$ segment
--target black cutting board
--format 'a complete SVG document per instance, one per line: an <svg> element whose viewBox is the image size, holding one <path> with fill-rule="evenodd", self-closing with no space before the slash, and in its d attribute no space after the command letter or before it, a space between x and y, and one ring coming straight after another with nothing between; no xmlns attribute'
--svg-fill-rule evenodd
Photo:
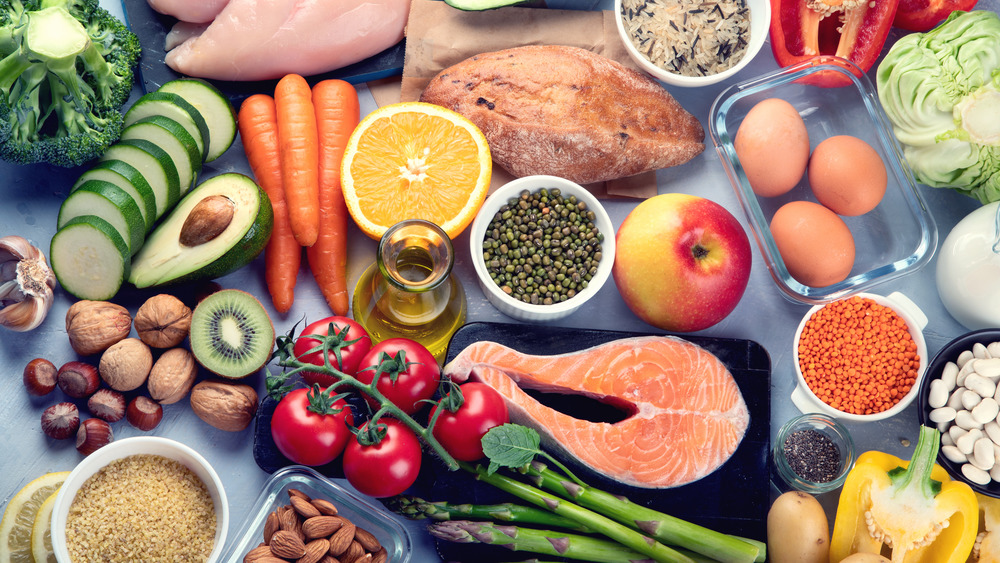
<svg viewBox="0 0 1000 563"><path fill-rule="evenodd" d="M737 451L720 469L700 480L677 488L652 490L627 486L602 477L567 459L562 460L584 481L613 493L625 495L632 500L719 531L764 540L766 536L766 515L769 505L770 425L770 359L765 349L755 341L695 336L682 336L714 354L727 366L740 388L750 412L750 426ZM579 350L617 339L650 335L645 333L551 327L546 325L529 325L475 322L465 325L452 337L447 354L448 362L468 345L476 341L491 340L530 354L553 354ZM462 472L446 472L441 464L427 462L411 492L430 500L485 503L511 500L489 486L478 483ZM258 412L255 431L254 456L258 465L268 473L292 463L276 450L269 429L275 403L265 397ZM447 544L441 541L438 548L445 561L499 561L518 559L505 549ZM570 397L561 405L546 396L547 405L571 413L583 407ZM344 477L338 460L317 470L331 477Z"/></svg>
<svg viewBox="0 0 1000 563"><path fill-rule="evenodd" d="M142 55L139 66L144 92L154 91L164 83L183 76L170 69L164 62L164 46L166 35L177 20L173 17L160 14L151 8L146 0L122 0L126 18L132 31L138 36L142 47ZM405 40L377 54L359 62L328 73L307 77L310 84L326 79L340 79L355 84L401 74L403 68ZM221 90L237 106L248 96L255 93L273 94L277 80L240 82L211 80L213 84Z"/></svg>

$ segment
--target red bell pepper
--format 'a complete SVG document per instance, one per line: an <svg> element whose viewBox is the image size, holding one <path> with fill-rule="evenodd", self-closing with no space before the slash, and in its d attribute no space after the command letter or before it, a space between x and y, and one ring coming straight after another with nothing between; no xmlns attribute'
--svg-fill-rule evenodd
<svg viewBox="0 0 1000 563"><path fill-rule="evenodd" d="M803 62L819 55L834 55L850 61L866 72L873 66L879 56L893 23L899 0L771 0L772 12L770 28L770 39L773 53L779 65L785 67ZM842 86L847 84L845 76L834 73L820 73L811 82L823 86Z"/></svg>
<svg viewBox="0 0 1000 563"><path fill-rule="evenodd" d="M900 0L894 22L894 26L909 31L924 32L933 28L949 16L953 11L968 11L973 9L977 3L977 0Z"/></svg>

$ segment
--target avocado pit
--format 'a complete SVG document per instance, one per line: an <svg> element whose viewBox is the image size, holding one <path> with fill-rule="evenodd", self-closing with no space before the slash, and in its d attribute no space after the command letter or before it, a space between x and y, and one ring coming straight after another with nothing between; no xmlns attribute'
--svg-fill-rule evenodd
<svg viewBox="0 0 1000 563"><path fill-rule="evenodd" d="M184 223L179 234L179 244L190 247L198 246L216 238L220 234L229 226L233 219L236 209L235 203L227 197L222 195L211 195L201 200L191 211Z"/></svg>

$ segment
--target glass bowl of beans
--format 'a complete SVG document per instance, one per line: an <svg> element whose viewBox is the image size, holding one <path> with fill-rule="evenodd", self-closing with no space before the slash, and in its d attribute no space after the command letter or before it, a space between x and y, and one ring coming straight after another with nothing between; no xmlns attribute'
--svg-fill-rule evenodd
<svg viewBox="0 0 1000 563"><path fill-rule="evenodd" d="M557 320L573 313L598 292L610 276L615 256L615 231L610 218L597 198L580 185L556 176L536 175L516 179L499 188L484 202L471 227L470 236L471 256L479 284L487 298L500 312L520 321L537 322Z"/></svg>
<svg viewBox="0 0 1000 563"><path fill-rule="evenodd" d="M790 398L802 413L822 413L835 418L857 422L870 422L892 417L907 408L917 396L928 364L926 342L922 331L929 320L919 307L903 294L896 292L886 296L864 293L812 307L800 323L793 339L793 361L798 383Z"/></svg>
<svg viewBox="0 0 1000 563"><path fill-rule="evenodd" d="M922 424L936 428L942 433L938 462L954 479L966 482L976 491L987 496L1000 498L1000 420L1000 390L1000 328L988 328L967 333L954 339L941 348L930 363L918 397L918 413Z"/></svg>
<svg viewBox="0 0 1000 563"><path fill-rule="evenodd" d="M784 424L779 431L773 449L773 457L775 470L785 483L794 488L812 494L818 494L832 491L842 485L856 458L855 445L847 428L836 419L822 413L811 413L798 416Z"/></svg>
<svg viewBox="0 0 1000 563"><path fill-rule="evenodd" d="M60 563L101 560L110 562L199 560L211 563L218 561L226 540L229 524L228 502L221 480L209 463L196 451L177 441L155 436L140 436L114 441L90 454L74 468L61 487L54 502L51 525L51 540L56 560ZM155 521L139 519L151 513L161 515Z"/></svg>

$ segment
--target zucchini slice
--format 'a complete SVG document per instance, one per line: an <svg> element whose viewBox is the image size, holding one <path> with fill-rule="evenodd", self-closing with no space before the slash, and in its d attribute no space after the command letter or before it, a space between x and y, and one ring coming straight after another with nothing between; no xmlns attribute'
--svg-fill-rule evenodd
<svg viewBox="0 0 1000 563"><path fill-rule="evenodd" d="M145 94L136 101L126 113L124 117L124 127L129 126L146 117L158 115L172 119L184 127L197 144L202 161L206 157L209 144L210 134L209 126L199 110L189 103L181 96L172 93L156 91Z"/></svg>
<svg viewBox="0 0 1000 563"><path fill-rule="evenodd" d="M146 228L146 233L150 231L157 218L156 211L156 196L143 175L134 167L126 162L118 160L107 160L98 162L82 174L70 190L75 190L88 181L98 180L114 184L128 193L136 203L143 218Z"/></svg>
<svg viewBox="0 0 1000 563"><path fill-rule="evenodd" d="M52 268L60 285L67 291L78 298L92 300L108 300L115 296L129 273L131 262L127 245L115 228L106 221L96 216L80 216L70 220L52 237L49 256Z"/></svg>
<svg viewBox="0 0 1000 563"><path fill-rule="evenodd" d="M69 195L60 208L57 221L57 228L61 228L75 217L92 215L101 217L116 229L128 246L131 256L138 252L145 239L145 224L138 206L129 194L114 184L98 180L91 180L82 184Z"/></svg>
<svg viewBox="0 0 1000 563"><path fill-rule="evenodd" d="M184 195L193 187L202 166L201 156L193 137L178 123L172 119L159 115L152 115L141 119L122 130L121 140L144 140L152 143L163 149L171 158L177 170L180 186L180 196Z"/></svg>
<svg viewBox="0 0 1000 563"><path fill-rule="evenodd" d="M232 144L235 138L237 130L236 115L234 108L225 95L214 86L204 80L193 78L182 78L165 83L157 91L178 94L198 110L206 121L211 132L210 142L205 161L210 162L220 157Z"/></svg>
<svg viewBox="0 0 1000 563"><path fill-rule="evenodd" d="M179 175L170 155L154 143L144 140L136 139L134 140L123 140L111 146L102 157L101 161L119 160L127 163L140 172L151 188L154 194L156 211L155 219L158 219L168 212L180 199Z"/></svg>

